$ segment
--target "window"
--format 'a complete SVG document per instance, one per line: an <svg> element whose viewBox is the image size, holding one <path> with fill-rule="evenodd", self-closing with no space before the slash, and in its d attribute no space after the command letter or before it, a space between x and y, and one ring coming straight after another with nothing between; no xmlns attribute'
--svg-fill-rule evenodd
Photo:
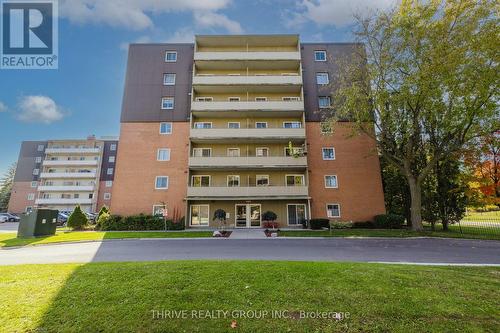
<svg viewBox="0 0 500 333"><path fill-rule="evenodd" d="M238 102L240 101L240 97L229 97L228 100L230 102Z"/></svg>
<svg viewBox="0 0 500 333"><path fill-rule="evenodd" d="M210 122L195 122L194 124L194 128L197 129L211 129L212 127L212 123Z"/></svg>
<svg viewBox="0 0 500 333"><path fill-rule="evenodd" d="M267 128L267 122L256 122L255 124L255 128Z"/></svg>
<svg viewBox="0 0 500 333"><path fill-rule="evenodd" d="M256 178L256 186L268 186L269 184L269 175L257 175Z"/></svg>
<svg viewBox="0 0 500 333"><path fill-rule="evenodd" d="M193 157L210 157L211 155L211 148L193 148Z"/></svg>
<svg viewBox="0 0 500 333"><path fill-rule="evenodd" d="M282 101L300 101L300 98L295 96L291 96L293 97L282 97Z"/></svg>
<svg viewBox="0 0 500 333"><path fill-rule="evenodd" d="M44 145L38 145L37 147L37 151L40 151L38 152L44 151Z"/></svg>
<svg viewBox="0 0 500 333"><path fill-rule="evenodd" d="M285 156L289 157L294 156L303 156L304 154L304 149L301 147L285 147Z"/></svg>
<svg viewBox="0 0 500 333"><path fill-rule="evenodd" d="M31 211L33 210L32 206L26 206L25 211L27 213L33 212Z"/></svg>
<svg viewBox="0 0 500 333"><path fill-rule="evenodd" d="M227 178L227 186L230 187L236 187L240 186L240 176L238 175L228 175Z"/></svg>
<svg viewBox="0 0 500 333"><path fill-rule="evenodd" d="M77 193L73 195L73 198L78 199L79 198L79 194Z"/></svg>
<svg viewBox="0 0 500 333"><path fill-rule="evenodd" d="M172 97L164 97L163 99L162 97L162 101L161 108L164 109L174 109L174 98Z"/></svg>
<svg viewBox="0 0 500 333"><path fill-rule="evenodd" d="M167 207L164 205L153 205L153 216L163 216L164 209Z"/></svg>
<svg viewBox="0 0 500 333"><path fill-rule="evenodd" d="M114 169L112 168L108 168L107 171L107 175L113 175Z"/></svg>
<svg viewBox="0 0 500 333"><path fill-rule="evenodd" d="M105 187L112 187L113 181L106 181L105 183Z"/></svg>
<svg viewBox="0 0 500 333"><path fill-rule="evenodd" d="M71 199L71 195L69 194L61 194L61 198L64 199Z"/></svg>
<svg viewBox="0 0 500 333"><path fill-rule="evenodd" d="M194 226L208 226L209 224L209 205L192 205L191 208L191 225Z"/></svg>
<svg viewBox="0 0 500 333"><path fill-rule="evenodd" d="M266 101L267 101L267 97L255 97L255 101L259 102Z"/></svg>
<svg viewBox="0 0 500 333"><path fill-rule="evenodd" d="M336 175L326 175L325 178L325 188L338 188L337 177Z"/></svg>
<svg viewBox="0 0 500 333"><path fill-rule="evenodd" d="M172 132L172 123L171 123L164 122L160 123L160 134L171 134Z"/></svg>
<svg viewBox="0 0 500 333"><path fill-rule="evenodd" d="M316 73L316 80L318 85L325 85L329 84L329 74L325 72L323 73Z"/></svg>
<svg viewBox="0 0 500 333"><path fill-rule="evenodd" d="M319 108L327 108L331 106L331 101L329 96L320 96L318 100L319 106Z"/></svg>
<svg viewBox="0 0 500 333"><path fill-rule="evenodd" d="M327 217L333 218L336 217L340 217L340 205L338 204L327 204Z"/></svg>
<svg viewBox="0 0 500 333"><path fill-rule="evenodd" d="M104 193L104 200L110 200L111 198L111 193Z"/></svg>
<svg viewBox="0 0 500 333"><path fill-rule="evenodd" d="M111 144L110 147L110 151L116 151L117 145L115 144Z"/></svg>
<svg viewBox="0 0 500 333"><path fill-rule="evenodd" d="M192 186L195 187L209 187L210 185L210 176L206 175L193 175L192 178Z"/></svg>
<svg viewBox="0 0 500 333"><path fill-rule="evenodd" d="M35 157L35 163L41 163L42 158L40 157Z"/></svg>
<svg viewBox="0 0 500 333"><path fill-rule="evenodd" d="M288 225L299 225L303 223L306 218L306 206L303 204L287 204L287 217Z"/></svg>
<svg viewBox="0 0 500 333"><path fill-rule="evenodd" d="M110 163L114 163L115 161L115 156L109 156L108 161Z"/></svg>
<svg viewBox="0 0 500 333"><path fill-rule="evenodd" d="M91 199L93 198L93 193L89 193L91 194L88 194L88 198Z"/></svg>
<svg viewBox="0 0 500 333"><path fill-rule="evenodd" d="M31 184L31 188L36 188L38 186L38 182L36 181L32 181Z"/></svg>
<svg viewBox="0 0 500 333"><path fill-rule="evenodd" d="M29 193L27 196L27 200L31 201L35 199L35 194L33 193Z"/></svg>
<svg viewBox="0 0 500 333"><path fill-rule="evenodd" d="M228 122L228 128L235 129L239 129L240 127L240 123L238 122Z"/></svg>
<svg viewBox="0 0 500 333"><path fill-rule="evenodd" d="M286 180L286 186L303 186L304 184L304 175L287 175L285 176Z"/></svg>
<svg viewBox="0 0 500 333"><path fill-rule="evenodd" d="M175 85L176 78L176 74L172 73L165 73L163 79L163 84L166 85Z"/></svg>
<svg viewBox="0 0 500 333"><path fill-rule="evenodd" d="M168 176L157 176L155 182L155 189L167 189L168 187Z"/></svg>
<svg viewBox="0 0 500 333"><path fill-rule="evenodd" d="M326 51L322 50L316 50L318 51L314 51L314 57L315 61L326 61Z"/></svg>
<svg viewBox="0 0 500 333"><path fill-rule="evenodd" d="M292 121L288 122L283 122L283 128L301 128L301 122L299 121Z"/></svg>
<svg viewBox="0 0 500 333"><path fill-rule="evenodd" d="M257 147L256 150L256 156L259 157L268 157L269 155L269 149L266 147Z"/></svg>
<svg viewBox="0 0 500 333"><path fill-rule="evenodd" d="M240 149L238 148L228 148L227 151L227 156L230 157L239 157L240 155Z"/></svg>
<svg viewBox="0 0 500 333"><path fill-rule="evenodd" d="M39 169L34 169L33 171L33 175L39 175Z"/></svg>
<svg viewBox="0 0 500 333"><path fill-rule="evenodd" d="M170 149L166 148L159 148L157 152L157 161L169 161L170 159Z"/></svg>
<svg viewBox="0 0 500 333"><path fill-rule="evenodd" d="M321 122L320 125L320 129L322 134L328 134L332 133L332 128L330 122Z"/></svg>
<svg viewBox="0 0 500 333"><path fill-rule="evenodd" d="M166 51L165 58L165 62L176 62L177 58L177 52L173 51Z"/></svg>
<svg viewBox="0 0 500 333"><path fill-rule="evenodd" d="M327 148L322 148L322 154L323 160L335 160L335 150L333 147L329 147Z"/></svg>
<svg viewBox="0 0 500 333"><path fill-rule="evenodd" d="M211 102L213 101L213 97L196 97L196 99L194 100L201 102Z"/></svg>

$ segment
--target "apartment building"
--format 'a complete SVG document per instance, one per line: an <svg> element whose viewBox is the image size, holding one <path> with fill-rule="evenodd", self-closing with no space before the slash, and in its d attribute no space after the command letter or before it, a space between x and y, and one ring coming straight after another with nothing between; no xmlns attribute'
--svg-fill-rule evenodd
<svg viewBox="0 0 500 333"><path fill-rule="evenodd" d="M156 213L160 209L167 208L170 216L186 216L188 227L214 226L213 214L216 209L225 210L229 226L246 228L262 226L262 214L267 211L276 212L280 226L299 226L303 219L326 217L331 219L365 221L385 212L379 162L374 141L363 135L352 136L349 122L337 123L331 133L323 123L325 112L330 106L331 82L337 69L335 59L353 53L362 46L358 44L320 43L301 43L298 35L248 35L244 36L196 36L195 44L130 44L121 120L120 142L111 209L116 214Z"/></svg>
<svg viewBox="0 0 500 333"><path fill-rule="evenodd" d="M86 139L68 140L26 141L22 143L15 176L12 193L9 204L9 212L20 213L29 211L35 208L50 208L62 211L72 211L77 204L86 212L96 212L104 205L110 206L118 143L117 138L105 138L97 140L94 136L90 136Z"/></svg>

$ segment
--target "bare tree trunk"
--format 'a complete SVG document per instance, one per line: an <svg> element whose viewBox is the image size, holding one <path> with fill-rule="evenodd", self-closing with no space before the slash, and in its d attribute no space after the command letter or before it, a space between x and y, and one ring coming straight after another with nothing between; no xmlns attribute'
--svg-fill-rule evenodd
<svg viewBox="0 0 500 333"><path fill-rule="evenodd" d="M421 212L421 183L417 181L417 179L413 176L407 176L408 181L410 189L411 203L411 226L412 230L417 231L423 231L422 217Z"/></svg>

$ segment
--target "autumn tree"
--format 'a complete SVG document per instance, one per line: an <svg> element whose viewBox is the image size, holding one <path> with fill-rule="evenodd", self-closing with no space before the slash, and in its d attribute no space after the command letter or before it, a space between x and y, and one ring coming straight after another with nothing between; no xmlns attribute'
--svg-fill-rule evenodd
<svg viewBox="0 0 500 333"><path fill-rule="evenodd" d="M483 138L478 142L477 149L471 160L469 160L472 165L475 179L479 185L479 189L483 195L485 204L493 204L500 207L500 130L499 130Z"/></svg>

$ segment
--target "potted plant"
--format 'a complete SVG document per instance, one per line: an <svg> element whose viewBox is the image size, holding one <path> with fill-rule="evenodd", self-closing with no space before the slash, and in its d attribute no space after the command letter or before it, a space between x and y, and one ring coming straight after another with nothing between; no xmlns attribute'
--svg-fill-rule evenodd
<svg viewBox="0 0 500 333"><path fill-rule="evenodd" d="M218 222L220 230L219 232L223 237L227 237L225 236L229 233L225 230L226 226L226 212L222 209L217 209L214 213L214 215L213 220ZM215 232L214 235L216 234Z"/></svg>
<svg viewBox="0 0 500 333"><path fill-rule="evenodd" d="M274 229L277 227L277 223L275 223L275 222L277 218L277 214L271 211L266 211L262 216L263 221L265 221L265 227L267 228L272 227L270 228Z"/></svg>

